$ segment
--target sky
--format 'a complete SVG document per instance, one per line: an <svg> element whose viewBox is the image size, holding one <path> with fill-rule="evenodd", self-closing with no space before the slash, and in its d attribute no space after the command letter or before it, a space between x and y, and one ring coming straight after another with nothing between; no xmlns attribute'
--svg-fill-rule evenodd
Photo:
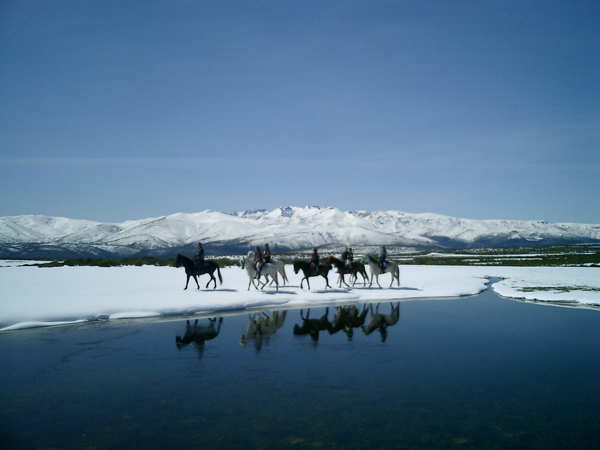
<svg viewBox="0 0 600 450"><path fill-rule="evenodd" d="M547 220L557 222L600 223L600 12L597 1L359 1L147 1L143 2L3 0L0 4L0 216L34 214L113 222L211 210L229 212L285 206L331 206L344 210L396 210L412 213L435 213L470 219Z"/></svg>

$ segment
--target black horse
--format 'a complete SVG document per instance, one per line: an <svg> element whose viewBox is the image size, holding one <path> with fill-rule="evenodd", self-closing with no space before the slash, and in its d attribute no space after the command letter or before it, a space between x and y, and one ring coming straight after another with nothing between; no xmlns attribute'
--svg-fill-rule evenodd
<svg viewBox="0 0 600 450"><path fill-rule="evenodd" d="M307 282L308 289L310 289L309 278L316 276L321 276L325 278L326 282L326 287L331 287L328 282L328 273L332 268L331 264L320 264L319 267L318 273L315 273L310 262L302 261L295 261L293 265L295 274L298 274L299 270L302 270L304 277L301 281L301 289L303 286L303 282L305 278Z"/></svg>
<svg viewBox="0 0 600 450"><path fill-rule="evenodd" d="M183 255L179 254L178 253L175 265L177 268L184 266L187 277L185 289L187 289L190 277L193 277L199 289L200 289L197 277L204 274L209 274L211 278L206 286L207 289L212 280L214 283L214 287L216 290L217 283L214 275L215 269L218 273L220 284L224 283L223 282L219 266L214 261L205 261L204 266L196 268L196 266L193 260Z"/></svg>

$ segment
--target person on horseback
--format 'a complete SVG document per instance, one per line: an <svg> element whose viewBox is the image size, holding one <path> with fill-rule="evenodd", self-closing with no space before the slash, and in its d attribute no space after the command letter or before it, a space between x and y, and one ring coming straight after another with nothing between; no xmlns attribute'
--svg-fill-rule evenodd
<svg viewBox="0 0 600 450"><path fill-rule="evenodd" d="M351 266L353 259L353 253L351 248L345 247L345 249L341 256L341 260L345 262L346 270L349 274L351 271Z"/></svg>
<svg viewBox="0 0 600 450"><path fill-rule="evenodd" d="M204 250L201 243L198 243L197 246L198 249L196 255L193 257L196 269L199 273L204 267Z"/></svg>
<svg viewBox="0 0 600 450"><path fill-rule="evenodd" d="M386 264L387 253L386 248L385 246L381 246L381 251L379 255L379 260L380 274L383 274L385 270Z"/></svg>
<svg viewBox="0 0 600 450"><path fill-rule="evenodd" d="M313 270L314 275L319 273L319 257L318 253L317 248L313 248L313 252L311 256L311 263Z"/></svg>
<svg viewBox="0 0 600 450"><path fill-rule="evenodd" d="M254 265L257 272L256 278L260 279L262 266L264 262L263 254L258 246L256 246L255 251Z"/></svg>
<svg viewBox="0 0 600 450"><path fill-rule="evenodd" d="M271 263L271 255L270 251L269 246L268 244L265 244L265 247L263 255L264 261L266 263Z"/></svg>

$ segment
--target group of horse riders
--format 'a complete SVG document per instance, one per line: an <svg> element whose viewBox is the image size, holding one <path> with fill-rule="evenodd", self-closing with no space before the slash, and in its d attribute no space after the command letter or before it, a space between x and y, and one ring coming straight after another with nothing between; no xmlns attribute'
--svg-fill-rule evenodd
<svg viewBox="0 0 600 450"><path fill-rule="evenodd" d="M255 246L255 252L254 265L257 272L257 277L260 278L261 269L263 264L271 262L271 253L268 244L265 244L264 253L260 250L259 246ZM193 258L198 271L204 267L204 250L201 243L197 243L197 247L198 249L196 254ZM352 248L346 247L345 248L341 255L341 258L345 263L347 271L350 272L352 262L354 257ZM387 251L385 246L381 246L381 250L379 256L379 265L380 273L383 274L387 263ZM314 246L311 258L311 266L314 273L317 274L319 270L319 257L317 248Z"/></svg>

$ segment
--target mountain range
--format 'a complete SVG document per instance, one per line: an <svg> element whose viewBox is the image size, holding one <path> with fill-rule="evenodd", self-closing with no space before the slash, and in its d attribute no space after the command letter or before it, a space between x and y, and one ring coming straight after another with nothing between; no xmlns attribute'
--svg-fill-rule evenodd
<svg viewBox="0 0 600 450"><path fill-rule="evenodd" d="M413 214L396 211L344 211L331 207L282 207L272 210L252 210L228 214L209 210L192 214L180 213L161 217L115 223L109 223L36 215L8 216L0 217L0 258L39 258L157 256L169 257L181 253L192 255L198 242L202 242L209 254L235 254L244 253L255 246L267 243L276 251L302 250L314 247L366 246L379 245L439 248L520 247L564 244L600 242L600 224L557 223L542 221L486 220L463 219L429 213Z"/></svg>

